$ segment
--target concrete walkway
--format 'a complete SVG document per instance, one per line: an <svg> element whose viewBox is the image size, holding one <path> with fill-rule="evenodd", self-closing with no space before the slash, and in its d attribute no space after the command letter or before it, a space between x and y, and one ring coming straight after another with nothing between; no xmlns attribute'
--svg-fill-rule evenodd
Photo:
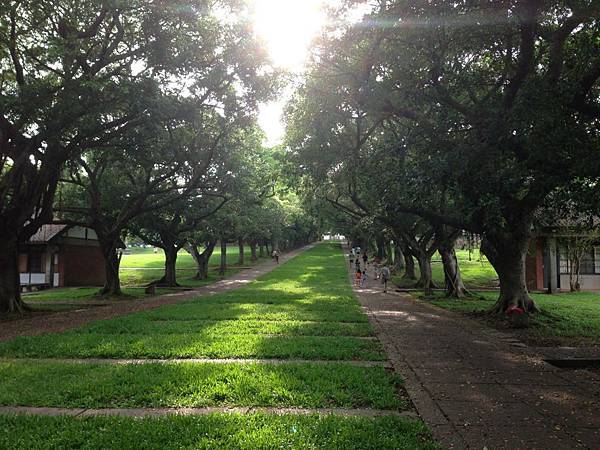
<svg viewBox="0 0 600 450"><path fill-rule="evenodd" d="M367 408L291 408L263 407L233 407L173 408L107 408L99 409L73 408L0 406L0 415L26 415L83 417L90 416L114 416L137 417L153 417L175 415L183 415L187 416L217 414L222 413L245 414L252 414L257 413L282 415L286 414L299 415L309 415L313 414L324 415L336 415L348 417L372 417L395 416L416 419L415 413L410 411L402 412L394 410L383 410Z"/></svg>
<svg viewBox="0 0 600 450"><path fill-rule="evenodd" d="M594 375L586 371L570 371L553 367L508 334L489 329L478 322L417 300L409 294L391 293L383 294L381 287L371 274L367 288L355 290L396 371L405 378L407 390L419 414L432 430L434 437L444 449L451 448L497 449L505 448L568 449L581 448L600 449L600 385Z"/></svg>
<svg viewBox="0 0 600 450"><path fill-rule="evenodd" d="M10 358L0 357L0 363L7 362L21 362L54 363L120 365L166 364L183 364L187 363L206 364L249 364L282 365L296 364L303 365L309 364L314 365L347 365L357 367L383 367L387 369L393 369L388 361L356 360L351 360L333 359L335 360L280 358L179 358L162 359L150 358L125 359L115 358Z"/></svg>

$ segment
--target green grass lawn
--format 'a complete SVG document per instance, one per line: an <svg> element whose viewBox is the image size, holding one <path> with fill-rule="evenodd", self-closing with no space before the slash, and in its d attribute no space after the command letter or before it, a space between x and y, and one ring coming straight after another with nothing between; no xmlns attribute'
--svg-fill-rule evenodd
<svg viewBox="0 0 600 450"><path fill-rule="evenodd" d="M380 342L370 338L374 332L351 290L340 245L324 244L311 249L240 289L95 323L64 333L18 338L0 345L0 405L109 408L115 407L260 406L289 407L368 407L381 409L404 410L410 406L398 393L403 380L383 367L355 367L344 360L385 360ZM106 438L98 428L106 420L114 436L107 447L134 445L139 447L142 441L129 441L148 427L153 427L155 446L172 436L170 428L186 422L190 428L168 443L178 448L189 446L205 448L237 446L244 435L243 448L271 448L281 442L284 447L340 448L433 448L428 433L420 422L391 418L363 419L339 417L256 415L240 417L217 415L195 418L170 417L157 420L100 419L0 418L0 429L22 430L33 447L47 432L51 436L43 443L54 442L70 446L101 444ZM184 362L125 364L78 363L53 358L265 358L331 360L330 364L287 362L281 364ZM192 438L190 429L201 428L214 424L208 433ZM302 432L289 434L288 426L298 427ZM10 444L9 438L0 437L0 446ZM246 428L226 431L241 424ZM273 440L268 439L274 432L278 436Z"/></svg>
<svg viewBox="0 0 600 450"><path fill-rule="evenodd" d="M346 360L381 360L385 358L380 345L377 341L341 336L303 336L244 334L213 336L209 333L179 334L121 334L67 333L62 335L46 335L35 337L20 337L8 343L0 343L0 356L9 357L64 357L85 358L90 357L113 358L276 358Z"/></svg>
<svg viewBox="0 0 600 450"><path fill-rule="evenodd" d="M404 408L407 404L396 395L394 380L382 367L364 368L341 364L323 365L290 364L274 365L264 364L158 363L123 365L40 362L34 365L27 361L0 362L0 379L4 380L0 394L0 405L56 406L90 408L239 406L324 407L371 407L383 409Z"/></svg>
<svg viewBox="0 0 600 450"><path fill-rule="evenodd" d="M468 250L456 250L457 256L463 281L468 288L487 287L498 287L498 277L494 269L484 256L479 254L479 250L474 250L471 255L471 260L468 259ZM444 287L444 271L440 256L437 252L432 259L432 276L435 283L440 287ZM403 279L401 274L394 276L392 279L394 283L401 287L411 287L415 281ZM417 278L419 275L418 264L415 268Z"/></svg>
<svg viewBox="0 0 600 450"><path fill-rule="evenodd" d="M575 343L589 343L600 344L600 293L581 292L577 293L563 293L552 295L535 293L531 294L543 312L534 316L531 327L527 331L527 337L535 342L544 344ZM477 292L478 298L473 298L457 300L451 299L441 299L432 303L445 308L466 313L480 313L490 309L498 297L498 293L490 292Z"/></svg>
<svg viewBox="0 0 600 450"><path fill-rule="evenodd" d="M70 287L68 288L62 288L50 289L31 293L23 294L22 298L26 303L61 301L91 301L95 300L99 301L116 300L109 297L102 297L98 296L100 288L96 287ZM138 298L147 296L144 291L144 288L123 288L124 295L133 298ZM173 292L173 289L163 288L156 289L157 295Z"/></svg>
<svg viewBox="0 0 600 450"><path fill-rule="evenodd" d="M439 448L431 442L429 430L421 423L396 417L367 418L327 416L323 417L312 415L306 416L259 414L244 415L234 414L216 414L204 416L189 417L177 416L141 419L116 417L92 417L77 419L65 417L54 417L0 416L0 448L71 448L166 449L274 449L278 448L344 450L406 449L415 450L431 450Z"/></svg>
<svg viewBox="0 0 600 450"><path fill-rule="evenodd" d="M160 278L163 274L165 257L163 251L159 249L156 254L152 248L132 248L130 254L124 254L121 261L120 272L121 281L124 286L136 286L148 284L152 281ZM220 248L216 247L209 262L209 279L200 281L192 279L196 272L196 266L194 260L188 252L182 249L178 254L177 263L178 281L182 286L193 287L206 284L221 279L217 272L221 255ZM239 249L237 245L229 245L227 249L227 264L234 267L228 270L227 275L235 273L240 269L235 267L238 263ZM250 259L250 248L246 245L244 267L253 265Z"/></svg>
<svg viewBox="0 0 600 450"><path fill-rule="evenodd" d="M164 266L164 252L160 249L155 253L153 248L131 248L128 253L123 255L121 262L121 268L155 268L162 269ZM188 252L183 249L178 253L177 264L177 269L189 269L193 270L195 267L195 262ZM237 265L239 256L239 249L237 245L228 245L227 250L227 261L228 265ZM215 248L208 265L216 266L220 264L220 257L221 253L219 245ZM245 264L250 262L250 246L245 246L244 255L245 253Z"/></svg>
<svg viewBox="0 0 600 450"><path fill-rule="evenodd" d="M156 254L150 249L135 249L143 252L124 255L121 265L120 278L124 294L131 298L140 298L147 297L143 286L162 277L164 273L164 255L162 251ZM241 268L237 267L228 268L222 277L218 272L218 267L220 255L220 249L216 251L211 258L208 278L204 280L194 280L195 270L195 263L189 254L183 250L179 253L177 265L178 273L178 283L183 287L192 288L210 284L239 272ZM23 294L23 298L26 303L61 301L102 301L115 299L98 297L100 287L69 287L65 288L58 288ZM236 246L228 248L228 264L236 264L240 249ZM155 292L159 295L175 291L173 289L160 288ZM250 266L256 264L250 261L250 251L248 247L246 261L244 266ZM259 262L268 259L263 257Z"/></svg>

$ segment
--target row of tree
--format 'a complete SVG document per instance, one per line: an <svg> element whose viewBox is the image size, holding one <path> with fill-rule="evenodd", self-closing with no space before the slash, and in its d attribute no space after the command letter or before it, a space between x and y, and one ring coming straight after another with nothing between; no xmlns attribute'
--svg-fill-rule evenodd
<svg viewBox="0 0 600 450"><path fill-rule="evenodd" d="M593 1L543 1L539 0L481 1L380 0L371 4L371 12L355 23L334 22L316 47L306 79L287 108L289 157L298 164L295 173L307 188L337 211L330 214L339 222L347 221L347 230L366 228L374 236L386 236L398 244L398 253L418 261L421 287L432 289L430 257L439 250L445 265L447 294L457 296L465 295L454 250L454 241L464 231L482 236L481 250L498 273L501 294L493 311L502 313L513 304L533 313L538 308L527 292L524 260L537 222L551 206L596 215L600 172L600 3ZM363 1L345 2L335 14L342 18L348 10Z"/></svg>
<svg viewBox="0 0 600 450"><path fill-rule="evenodd" d="M262 136L255 119L257 104L274 96L280 79L252 34L245 6L236 1L210 0L157 2L98 0L10 0L2 2L0 19L0 313L22 310L17 259L19 245L29 239L42 225L56 221L88 226L96 230L106 262L107 281L103 294L119 294L119 246L126 233L134 233L164 249L168 259L164 283L176 284L174 266L178 248L187 246L203 268L217 240L244 239L254 245L279 239L304 240L293 229L293 215L282 201L273 198L276 173L273 155L261 149ZM280 216L291 216L289 234L285 236ZM198 275L207 276L205 267Z"/></svg>

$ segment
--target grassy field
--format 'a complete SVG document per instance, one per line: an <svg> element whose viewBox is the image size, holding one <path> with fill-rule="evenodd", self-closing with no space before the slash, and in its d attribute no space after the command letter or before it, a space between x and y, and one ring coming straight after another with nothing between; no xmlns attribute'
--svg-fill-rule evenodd
<svg viewBox="0 0 600 450"><path fill-rule="evenodd" d="M381 449L434 449L438 448L430 441L428 431L422 423L395 417L361 418L326 416L300 416L260 414L243 415L237 414L194 417L175 417L143 419L106 417L74 419L63 417L22 417L0 416L0 448L60 448L177 449L274 449L278 448L343 450L352 449L370 450Z"/></svg>
<svg viewBox="0 0 600 450"><path fill-rule="evenodd" d="M98 296L99 287L70 287L68 288L60 288L50 289L32 293L23 294L23 300L28 303L60 301L82 301L99 300L97 301L112 300L109 298L102 298ZM144 292L144 288L123 288L124 295L133 298L138 298L146 296ZM156 291L158 295L173 291L167 288L158 288Z"/></svg>
<svg viewBox="0 0 600 450"><path fill-rule="evenodd" d="M461 271L462 278L465 284L468 288L486 287L498 287L498 277L494 269L484 256L480 254L478 250L474 250L471 255L471 260L469 260L468 250L456 250L457 257ZM432 259L432 276L435 283L439 286L444 286L444 271L440 256L437 252ZM401 287L411 287L415 281L403 279L401 275L393 277L393 282ZM419 270L415 260L416 265L415 270L418 277Z"/></svg>
<svg viewBox="0 0 600 450"><path fill-rule="evenodd" d="M382 367L359 367L346 362L352 360L383 360L385 356L350 287L342 254L338 245L323 244L297 257L268 274L238 290L91 324L65 333L18 338L0 345L0 405L107 408L112 407L261 406L316 408L345 407L367 407L388 410L403 410L409 407L404 397L397 395L403 380ZM245 416L214 414L191 418L173 417L138 419L114 418L58 418L0 417L0 448L15 445L37 447L41 443L55 447L90 447L217 448L274 448L278 446L299 448L436 448L421 422L389 417L363 418L254 414ZM87 358L279 358L285 360L281 364L188 362L114 364L57 360L70 357ZM293 359L332 360L329 364L303 363ZM138 438L147 431L152 437ZM21 441L14 441L14 435L23 436Z"/></svg>
<svg viewBox="0 0 600 450"><path fill-rule="evenodd" d="M131 254L123 255L121 264L120 277L124 294L132 298L142 298L147 296L144 292L144 286L155 280L159 279L164 274L164 253L160 251L156 253L150 248L133 248ZM38 292L23 294L24 301L32 305L36 309L41 307L36 306L36 302L61 302L94 301L115 300L110 298L98 298L99 287L70 287L45 290ZM205 280L196 280L192 279L195 274L195 264L191 256L184 250L180 251L177 262L178 278L178 283L183 287L193 288L213 283L223 278L218 272L218 266L220 262L220 249L216 248L210 260L209 277ZM227 255L228 265L233 266L225 271L225 277L238 273L240 268L236 266L239 255L239 249L236 245L228 247ZM250 250L248 246L245 251L246 257L244 267L255 265L250 260ZM157 289L157 294L172 293L174 289L164 289ZM264 258L258 261L268 259Z"/></svg>
<svg viewBox="0 0 600 450"><path fill-rule="evenodd" d="M156 254L152 248L132 248L131 253L123 255L120 268L121 281L124 286L137 286L146 284L161 277L164 269L164 253L159 248ZM198 281L190 279L195 275L195 263L188 251L182 250L178 253L177 266L179 282L182 286L192 287L212 282L219 278L217 271L219 266L221 253L219 246L214 251L209 262L209 280ZM227 249L227 266L235 266L228 273L234 273L238 271L235 267L238 263L239 249L237 245L229 245ZM246 245L244 266L251 266L250 255L250 248Z"/></svg>
<svg viewBox="0 0 600 450"><path fill-rule="evenodd" d="M526 332L529 339L537 343L548 344L580 343L585 344L600 344L600 293L581 292L579 293L563 293L554 295L544 294L531 294L542 310L541 314L534 316L531 326ZM442 299L432 302L437 305L449 309L465 313L480 313L490 309L498 297L498 293L488 292L478 292L478 297L460 300Z"/></svg>

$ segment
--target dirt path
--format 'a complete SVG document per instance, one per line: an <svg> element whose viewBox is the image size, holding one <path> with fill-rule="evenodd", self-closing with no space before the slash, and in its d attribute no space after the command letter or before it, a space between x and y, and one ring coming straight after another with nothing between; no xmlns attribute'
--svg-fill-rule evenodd
<svg viewBox="0 0 600 450"><path fill-rule="evenodd" d="M187 291L167 294L145 299L133 299L98 307L45 314L35 314L19 319L0 321L0 342L8 340L18 336L30 336L54 332L60 332L79 327L93 321L110 318L156 308L165 305L178 303L198 297L224 292L238 288L275 269L279 265L270 260L259 264L252 268L235 274L217 282ZM280 256L280 264L311 248L314 244L286 253Z"/></svg>
<svg viewBox="0 0 600 450"><path fill-rule="evenodd" d="M496 331L468 318L430 305L404 293L382 293L381 285L371 277L367 288L354 290L370 319L396 371L404 377L407 390L420 415L432 430L434 437L444 448L512 448L567 449L584 448L595 449L600 447L600 386L593 374L558 369L546 363L530 349L509 334Z"/></svg>

